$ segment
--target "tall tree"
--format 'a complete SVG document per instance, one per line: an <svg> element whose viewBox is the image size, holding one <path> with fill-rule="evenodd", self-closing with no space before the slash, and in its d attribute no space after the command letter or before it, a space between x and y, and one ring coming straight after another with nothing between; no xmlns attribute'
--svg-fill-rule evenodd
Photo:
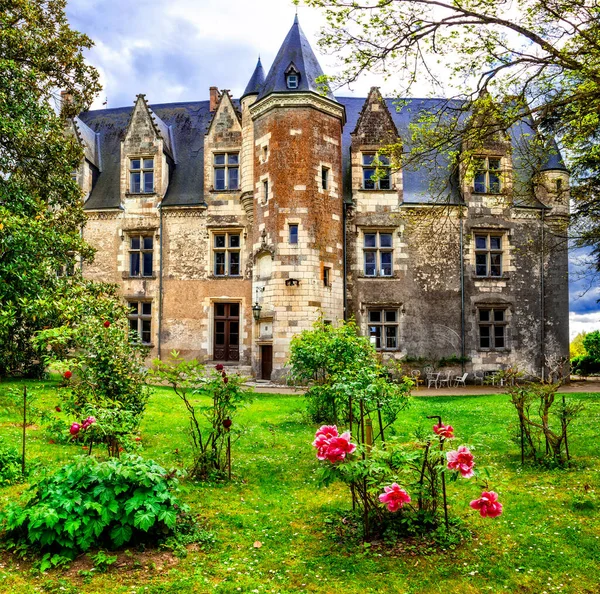
<svg viewBox="0 0 600 594"><path fill-rule="evenodd" d="M99 89L97 72L84 61L83 50L92 46L90 38L71 29L65 15L66 0L0 0L0 374L31 371L36 356L30 339L37 330L51 324L56 314L55 294L64 294L64 286L72 281L57 276L57 270L68 265L75 258L87 259L93 254L80 237L84 222L81 192L71 174L80 164L83 152L74 139L65 136L65 120L89 105ZM57 109L57 94L61 88L72 98Z"/></svg>
<svg viewBox="0 0 600 594"><path fill-rule="evenodd" d="M429 82L435 94L454 97L443 109L425 119L425 132L415 132L417 137L404 159L420 157L428 151L444 150L452 154L454 162L471 156L453 153L457 146L471 146L522 120L530 121L539 133L540 156L550 148L544 138L555 137L568 158L572 176L572 195L575 200L580 245L592 246L600 264L600 3L595 0L305 0L307 5L324 9L327 23L320 40L321 47L342 57L343 73L329 84L351 83L366 71L382 73L398 85L398 92L409 95L415 83ZM473 127L474 117L465 117L482 98L486 112L495 109L494 118L481 118Z"/></svg>

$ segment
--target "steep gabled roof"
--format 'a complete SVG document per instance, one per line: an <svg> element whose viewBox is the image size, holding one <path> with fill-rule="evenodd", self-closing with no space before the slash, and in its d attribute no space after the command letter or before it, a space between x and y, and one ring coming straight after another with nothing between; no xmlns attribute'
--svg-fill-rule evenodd
<svg viewBox="0 0 600 594"><path fill-rule="evenodd" d="M259 94L265 82L265 75L261 60L259 56L257 64L253 73L251 77L241 98L243 98L248 95Z"/></svg>
<svg viewBox="0 0 600 594"><path fill-rule="evenodd" d="M153 112L148 103L145 94L137 94L133 112L124 135L126 135L128 131L136 108L138 104L141 104L146 111L151 121L154 130L158 137L162 139L165 152L172 158L174 159L174 149L172 141L172 133L169 127Z"/></svg>
<svg viewBox="0 0 600 594"><path fill-rule="evenodd" d="M99 142L99 136L92 130L77 116L71 120L73 130L77 139L83 148L85 159L92 164L99 170L101 170L101 164Z"/></svg>
<svg viewBox="0 0 600 594"><path fill-rule="evenodd" d="M316 83L316 79L324 74L321 67L305 35L300 27L297 14L294 22L283 43L275 59L259 94L259 100L273 93L294 93L310 91L319 94L323 94L334 102L336 99L328 88L325 94L323 86ZM286 82L286 73L291 65L299 72L299 83L297 88L288 90Z"/></svg>
<svg viewBox="0 0 600 594"><path fill-rule="evenodd" d="M382 96L378 87L372 87L359 115L355 128L351 133L351 136L359 140L361 144L390 144L398 142L400 136L396 126L386 103Z"/></svg>

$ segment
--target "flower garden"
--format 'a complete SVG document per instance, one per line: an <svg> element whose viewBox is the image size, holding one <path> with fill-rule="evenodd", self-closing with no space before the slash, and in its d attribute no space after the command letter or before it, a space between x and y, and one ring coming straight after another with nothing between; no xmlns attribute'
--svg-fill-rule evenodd
<svg viewBox="0 0 600 594"><path fill-rule="evenodd" d="M4 552L0 564L0 590L8 592L336 592L358 593L373 592L597 592L600 567L597 436L596 428L600 419L600 394L571 395L585 406L585 414L576 419L570 445L574 463L567 469L520 463L519 443L513 439L515 414L508 395L469 397L416 397L385 435L408 447L427 438L446 440L443 463L448 468L447 497L453 537L445 539L443 525L438 532L407 537L392 531L363 543L360 514L352 513L352 494L344 482L334 479L327 488L318 486L324 465L351 464L350 458L361 460L359 439L331 428L315 438L319 426L307 421L305 396L263 394L234 418L242 433L232 447L232 480L180 480L178 500L198 516L200 537L183 552L171 549L147 549L133 545L116 553L106 548L78 556L72 564L40 572L39 557ZM167 469L187 469L194 452L187 430L188 418L184 404L169 387L153 388L136 438L127 447ZM89 453L81 441L58 441L48 420L27 428L29 483ZM377 494L378 510L396 521L410 517L409 508L418 504L418 495L401 480L386 483ZM39 383L27 383L36 407L63 421L63 430L68 433L71 417L55 410L61 382ZM2 407L2 443L20 443L19 417L14 408ZM26 484L18 483L0 488L0 504L4 509L24 491ZM0 384L0 396L6 404L10 388L22 389L23 381ZM192 406L210 405L206 396L191 397ZM433 415L440 415L447 425L431 428ZM107 460L106 451L96 450L98 459ZM487 479L491 490L482 493L482 485ZM480 475L464 478L474 468ZM321 437L321 450L312 446Z"/></svg>

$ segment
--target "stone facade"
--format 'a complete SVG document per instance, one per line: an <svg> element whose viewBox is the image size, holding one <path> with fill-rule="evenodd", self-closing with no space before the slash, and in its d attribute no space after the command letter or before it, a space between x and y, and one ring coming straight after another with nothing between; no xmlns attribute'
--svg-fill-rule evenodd
<svg viewBox="0 0 600 594"><path fill-rule="evenodd" d="M540 376L545 356L568 355L567 250L559 236L568 214L568 175L558 155L535 178L536 196L527 201L515 201L514 135L507 134L479 151L485 171L476 181L461 171L443 208L431 198L430 182L424 169L388 169L381 147L409 141L408 126L427 105L419 99L397 109L374 88L366 99L338 98L316 91L319 66L296 20L265 80L260 61L241 101L211 87L209 101L150 107L141 94L132 108L81 113L71 130L85 147L85 160L77 174L84 193L88 222L83 235L98 251L94 262L83 267L86 277L120 284L124 298L132 304L131 325L151 347L151 356L167 357L172 349L204 361L223 361L257 377L279 380L285 375L290 339L320 316L332 323L353 316L384 357L405 358L463 356L468 369L494 370L514 364ZM501 190L493 186L496 174L501 180Z"/></svg>

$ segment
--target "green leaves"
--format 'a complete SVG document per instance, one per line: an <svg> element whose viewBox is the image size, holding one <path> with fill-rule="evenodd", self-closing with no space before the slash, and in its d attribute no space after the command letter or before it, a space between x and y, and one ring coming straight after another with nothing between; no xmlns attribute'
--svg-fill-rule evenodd
<svg viewBox="0 0 600 594"><path fill-rule="evenodd" d="M177 483L175 478L166 478L167 472L153 461L145 461L141 457L124 455L121 459L111 459L106 462L98 462L93 458L86 457L77 463L65 466L53 476L43 480L31 489L32 498L24 504L11 506L0 519L3 526L13 538L25 546L34 546L42 551L59 551L61 555L71 555L94 547L106 546L110 548L123 546L134 538L153 542L175 530L179 514L187 511L187 507L179 503L174 493Z"/></svg>
<svg viewBox="0 0 600 594"><path fill-rule="evenodd" d="M64 286L77 282L77 276L68 281L57 277L56 271L71 264L75 256L87 261L93 254L81 237L81 228L85 222L81 192L71 173L80 166L84 154L74 135L65 135L66 117L71 117L90 104L99 87L97 72L84 61L83 50L93 45L88 37L70 29L65 13L63 0L2 2L0 13L0 170L0 284L0 376L17 372L41 373L40 352L32 346L31 337L42 328L54 325L56 310L55 301ZM57 89L65 89L73 98L73 102L64 105L61 114L55 110Z"/></svg>

